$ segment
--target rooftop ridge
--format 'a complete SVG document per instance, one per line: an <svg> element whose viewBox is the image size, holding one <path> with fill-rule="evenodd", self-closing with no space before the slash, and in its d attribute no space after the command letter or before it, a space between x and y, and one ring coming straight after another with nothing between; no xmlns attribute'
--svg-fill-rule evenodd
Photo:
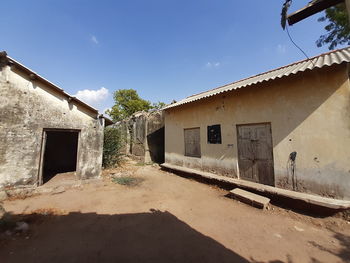
<svg viewBox="0 0 350 263"><path fill-rule="evenodd" d="M185 99L191 98L205 93L208 92L214 91L237 83L245 81L249 79L253 78L266 74L292 66L298 64L306 62L317 59L323 56L324 56L341 51L342 50L348 49L350 48L349 46L343 48L334 50L327 52L322 53L313 57L301 60L276 68L254 75L235 81L218 87L194 94L187 97Z"/></svg>

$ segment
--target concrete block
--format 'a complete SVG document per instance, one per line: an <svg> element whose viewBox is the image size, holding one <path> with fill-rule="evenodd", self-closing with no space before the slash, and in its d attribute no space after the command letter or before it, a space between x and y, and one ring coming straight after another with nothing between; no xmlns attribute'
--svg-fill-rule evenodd
<svg viewBox="0 0 350 263"><path fill-rule="evenodd" d="M270 199L253 193L243 190L239 188L236 188L230 191L230 193L237 199L245 203L253 206L259 208L263 209L267 209L269 205L270 201Z"/></svg>

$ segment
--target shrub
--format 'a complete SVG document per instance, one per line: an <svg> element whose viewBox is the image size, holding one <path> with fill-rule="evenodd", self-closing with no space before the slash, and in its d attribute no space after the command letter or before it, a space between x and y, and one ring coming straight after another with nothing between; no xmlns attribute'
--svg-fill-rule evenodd
<svg viewBox="0 0 350 263"><path fill-rule="evenodd" d="M108 127L104 129L104 134L103 155L103 166L104 168L113 167L120 163L121 158L121 154L120 151L122 143L121 140L121 135L120 131L116 128L110 127L112 128Z"/></svg>

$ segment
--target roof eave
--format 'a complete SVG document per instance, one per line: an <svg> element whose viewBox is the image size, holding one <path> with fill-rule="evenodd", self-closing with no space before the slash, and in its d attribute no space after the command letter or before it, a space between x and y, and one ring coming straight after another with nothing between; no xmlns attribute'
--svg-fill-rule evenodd
<svg viewBox="0 0 350 263"><path fill-rule="evenodd" d="M313 70L317 68L322 68L328 66L332 66L337 64L350 63L350 46L345 48L321 54L312 58L292 63L288 65L275 69L246 78L214 89L196 94L188 97L176 103L166 106L163 110L168 110L177 107L182 106L186 104L193 103L197 101L224 93L239 89L257 85L264 82L268 82L273 81L277 79L286 78L290 76L299 74L306 71Z"/></svg>
<svg viewBox="0 0 350 263"><path fill-rule="evenodd" d="M114 124L114 122L110 119L107 117L103 115L102 116L105 120L105 126L109 126Z"/></svg>
<svg viewBox="0 0 350 263"><path fill-rule="evenodd" d="M15 67L25 72L29 75L30 75L36 80L38 80L43 83L49 86L49 87L65 96L68 100L74 101L74 102L95 113L98 114L98 110L80 100L73 96L72 96L56 85L38 74L25 66L12 58L8 56L7 57L11 65L15 65Z"/></svg>

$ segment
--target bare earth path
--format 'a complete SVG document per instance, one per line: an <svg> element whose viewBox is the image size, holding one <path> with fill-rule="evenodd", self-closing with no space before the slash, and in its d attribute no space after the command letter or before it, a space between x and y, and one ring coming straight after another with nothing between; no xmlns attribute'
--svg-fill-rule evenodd
<svg viewBox="0 0 350 263"><path fill-rule="evenodd" d="M5 201L4 206L6 210L15 214L28 214L34 211L44 214L46 210L57 211L53 216L42 216L29 222L29 232L17 236L15 234L0 244L0 263L17 262L192 262L229 262L246 263L250 262L273 263L290 262L301 263L306 262L315 263L350 262L350 224L342 219L314 219L278 208L268 211L259 210L225 197L226 191L165 172L151 166L137 166L129 164L121 171L132 172L134 176L144 179L139 185L131 187L116 184L106 177L102 181L68 189L64 192L56 194L45 194L21 200Z"/></svg>

